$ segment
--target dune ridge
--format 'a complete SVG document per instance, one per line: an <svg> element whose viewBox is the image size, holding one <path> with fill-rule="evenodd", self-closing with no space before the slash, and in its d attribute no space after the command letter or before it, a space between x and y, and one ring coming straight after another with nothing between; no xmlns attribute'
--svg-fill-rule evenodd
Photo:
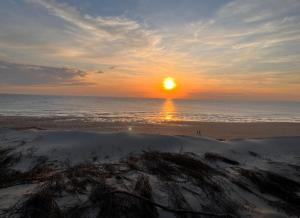
<svg viewBox="0 0 300 218"><path fill-rule="evenodd" d="M223 141L202 137L154 135L129 133L101 133L69 130L41 130L33 129L19 130L0 128L0 160L1 164L0 195L0 217L118 217L122 216L133 217L214 217L296 217L300 215L300 146L300 137L281 137L258 139L246 139Z"/></svg>

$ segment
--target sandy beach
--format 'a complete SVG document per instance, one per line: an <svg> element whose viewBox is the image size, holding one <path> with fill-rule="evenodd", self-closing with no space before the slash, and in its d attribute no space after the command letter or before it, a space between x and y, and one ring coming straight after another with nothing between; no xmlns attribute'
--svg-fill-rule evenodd
<svg viewBox="0 0 300 218"><path fill-rule="evenodd" d="M0 200L0 217L8 218L15 217L42 217L46 214L55 218L92 217L119 217L124 216L136 218L143 217L155 218L200 217L222 217L227 218L250 217L268 218L275 217L286 218L300 216L299 199L300 184L299 179L300 123L269 123L265 122L245 123L205 122L159 122L155 123L129 122L107 122L75 117L39 117L17 116L0 116Z"/></svg>
<svg viewBox="0 0 300 218"><path fill-rule="evenodd" d="M39 129L64 130L81 130L101 132L127 132L153 134L170 135L202 136L218 139L229 140L227 139L248 138L262 138L269 137L292 136L300 136L300 123L270 122L237 123L221 122L189 122L185 121L152 123L126 122L111 122L95 121L82 118L72 117L37 117L15 116L0 116L0 127L5 127L9 128L22 129L34 128Z"/></svg>

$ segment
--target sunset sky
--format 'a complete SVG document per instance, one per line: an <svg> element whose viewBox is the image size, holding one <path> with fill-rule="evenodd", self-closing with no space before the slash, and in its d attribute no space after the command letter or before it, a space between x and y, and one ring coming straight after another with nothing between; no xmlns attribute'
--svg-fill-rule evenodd
<svg viewBox="0 0 300 218"><path fill-rule="evenodd" d="M58 94L143 97L164 98L170 96L176 98L211 99L283 100L300 101L300 0L294 0L167 0L1 0L0 5L0 93ZM162 81L167 77L174 77L178 86L171 92L163 91Z"/></svg>

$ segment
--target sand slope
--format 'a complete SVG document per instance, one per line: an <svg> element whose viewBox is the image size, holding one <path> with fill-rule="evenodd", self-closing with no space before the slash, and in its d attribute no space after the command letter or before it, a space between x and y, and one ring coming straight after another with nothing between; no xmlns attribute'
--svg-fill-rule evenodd
<svg viewBox="0 0 300 218"><path fill-rule="evenodd" d="M300 215L300 137L287 137L258 139L236 140L223 142L207 138L180 136L171 136L119 133L102 134L98 133L77 131L15 130L1 128L0 133L0 155L2 179L0 179L0 203L1 217L17 217L22 213L32 217L32 211L39 211L44 210L48 214L52 213L53 217L117 217L121 214L131 217L138 217L145 216L144 211L150 217L200 217L196 214L171 212L123 193L115 194L106 201L107 195L102 195L110 190L118 190L144 197L152 201L172 209L207 212L236 217L296 217ZM36 199L46 204L42 207L35 203ZM34 206L35 210L27 210Z"/></svg>

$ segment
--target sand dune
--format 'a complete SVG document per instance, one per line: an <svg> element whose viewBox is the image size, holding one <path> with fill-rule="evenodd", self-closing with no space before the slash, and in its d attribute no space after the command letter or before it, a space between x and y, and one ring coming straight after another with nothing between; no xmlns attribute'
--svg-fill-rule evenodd
<svg viewBox="0 0 300 218"><path fill-rule="evenodd" d="M153 135L126 133L102 133L78 131L40 130L29 129L25 130L16 130L1 128L0 133L0 157L1 165L0 194L0 209L1 217L17 217L21 215L29 217L43 217L43 212L54 217L118 217L122 214L131 217L200 217L196 212L224 217L296 217L300 215L300 137L285 137L223 141L202 137Z"/></svg>

